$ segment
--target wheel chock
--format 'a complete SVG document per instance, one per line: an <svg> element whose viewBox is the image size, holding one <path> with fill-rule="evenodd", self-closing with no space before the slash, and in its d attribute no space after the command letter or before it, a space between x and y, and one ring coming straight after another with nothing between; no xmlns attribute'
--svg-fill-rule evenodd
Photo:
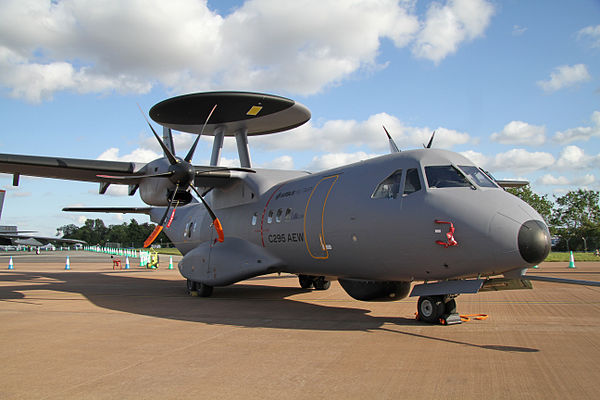
<svg viewBox="0 0 600 400"><path fill-rule="evenodd" d="M448 325L461 324L462 322L459 314L457 313L452 313L454 314L449 314L443 315L440 319L440 323L443 325Z"/></svg>
<svg viewBox="0 0 600 400"><path fill-rule="evenodd" d="M190 296L194 297L198 297L198 291L191 291L189 292Z"/></svg>

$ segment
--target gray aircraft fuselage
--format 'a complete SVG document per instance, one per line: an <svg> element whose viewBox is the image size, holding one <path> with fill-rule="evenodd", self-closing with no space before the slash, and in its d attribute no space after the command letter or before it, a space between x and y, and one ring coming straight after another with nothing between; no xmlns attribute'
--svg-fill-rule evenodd
<svg viewBox="0 0 600 400"><path fill-rule="evenodd" d="M178 208L171 226L164 231L185 256L178 267L183 276L191 280L213 286L227 285L243 279L271 272L280 272L379 281L431 281L481 276L485 277L530 267L545 259L547 243L529 239L523 231L537 230L547 237L547 228L541 216L526 203L494 184L484 188L468 177L469 185L460 187L432 187L426 167L475 167L473 163L457 153L435 149L423 149L392 154L313 174L295 171L257 170L256 174L242 173L238 182L224 189L214 189L209 198L224 227L225 242L216 242L210 219L201 203L194 203ZM420 189L404 192L407 182L407 171L416 169ZM451 225L435 221L452 222L456 245L444 246ZM379 184L395 173L397 178L394 184L384 187L383 196ZM156 208L151 214L153 222L159 220L164 209Z"/></svg>

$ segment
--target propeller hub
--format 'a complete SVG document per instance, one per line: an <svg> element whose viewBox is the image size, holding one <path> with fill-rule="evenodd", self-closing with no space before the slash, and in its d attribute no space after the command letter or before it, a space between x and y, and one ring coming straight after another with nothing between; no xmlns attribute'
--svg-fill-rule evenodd
<svg viewBox="0 0 600 400"><path fill-rule="evenodd" d="M169 178L173 183L186 186L192 183L194 176L194 168L190 163L180 159L177 163L169 166L169 172L173 173Z"/></svg>

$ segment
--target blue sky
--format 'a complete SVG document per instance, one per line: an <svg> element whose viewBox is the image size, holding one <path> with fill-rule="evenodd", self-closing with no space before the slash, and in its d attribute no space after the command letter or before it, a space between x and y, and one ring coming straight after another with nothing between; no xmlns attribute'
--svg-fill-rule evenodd
<svg viewBox="0 0 600 400"><path fill-rule="evenodd" d="M576 188L600 189L600 2L596 0L560 1L500 1L466 0L432 2L422 1L329 0L284 2L276 0L234 1L108 1L65 0L61 1L7 0L0 3L0 120L3 126L0 142L0 153L9 153L126 160L148 162L161 154L135 104L145 109L170 96L209 90L238 90L263 91L296 99L312 111L312 121L291 132L250 139L253 166L318 170L386 153L389 148L381 124L385 124L401 149L418 148L437 129L435 146L461 152L500 178L528 178L535 192L557 196ZM101 197L96 184L21 177L20 187L11 187L12 177L0 174L0 187L8 191L0 223L53 235L58 226L72 223L81 224L85 216L60 212L64 206L142 206L140 198L123 196L123 188L114 187ZM206 138L195 153L194 164L208 164L211 142ZM221 163L235 166L237 159L234 142L226 143ZM175 134L177 153L186 153L194 137L188 134ZM122 223L123 217L100 214L107 224Z"/></svg>

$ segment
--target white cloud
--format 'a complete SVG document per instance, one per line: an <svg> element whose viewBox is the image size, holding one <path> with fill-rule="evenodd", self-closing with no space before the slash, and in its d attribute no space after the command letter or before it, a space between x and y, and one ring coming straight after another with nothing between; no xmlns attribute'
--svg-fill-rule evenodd
<svg viewBox="0 0 600 400"><path fill-rule="evenodd" d="M98 160L119 161L146 163L156 159L162 157L162 154L158 154L151 150L146 148L138 148L134 150L130 153L122 156L119 156L120 149L113 147L108 149L101 154L97 158Z"/></svg>
<svg viewBox="0 0 600 400"><path fill-rule="evenodd" d="M568 169L568 170L589 168L594 158L586 155L583 149L573 145L564 148L561 152L558 161L556 162L556 166L562 169Z"/></svg>
<svg viewBox="0 0 600 400"><path fill-rule="evenodd" d="M504 144L525 145L542 145L545 141L545 127L541 126L531 125L525 122L519 121L512 121L506 125L505 125L502 131L498 133L493 133L491 136L491 140Z"/></svg>
<svg viewBox="0 0 600 400"><path fill-rule="evenodd" d="M382 41L389 38L397 48L412 46L414 55L439 62L448 55L454 53L462 43L480 37L489 24L494 8L485 0L449 0L445 6L432 3L422 23L413 1L381 0L309 0L290 2L275 0L248 0L228 15L221 15L209 8L206 1L180 0L169 2L158 0L104 0L100 6L87 0L65 0L54 2L43 0L5 0L0 3L0 84L12 96L38 102L50 99L58 91L72 91L80 93L147 93L156 85L161 85L174 92L223 89L233 87L243 90L281 91L303 95L314 94L357 73L370 73L387 65L387 60L377 61ZM164 21L178 21L171 25Z"/></svg>
<svg viewBox="0 0 600 400"><path fill-rule="evenodd" d="M520 36L526 32L528 28L526 27L522 27L518 25L514 25L513 27L512 34L514 36Z"/></svg>
<svg viewBox="0 0 600 400"><path fill-rule="evenodd" d="M462 42L472 40L482 35L489 24L494 11L492 4L483 0L451 0L445 5L435 2L429 6L424 24L413 47L413 55L422 58L426 58L438 63L449 54L455 53Z"/></svg>
<svg viewBox="0 0 600 400"><path fill-rule="evenodd" d="M591 47L600 47L600 24L595 26L589 26L582 29L578 31L577 35L578 39L583 40L589 41Z"/></svg>
<svg viewBox="0 0 600 400"><path fill-rule="evenodd" d="M545 92L553 92L565 88L573 86L577 84L591 80L591 77L585 64L577 64L572 66L565 65L557 67L554 70L550 75L549 80L536 82Z"/></svg>
<svg viewBox="0 0 600 400"><path fill-rule="evenodd" d="M591 174L587 174L584 176L580 176L570 179L566 177L562 176L556 177L550 174L546 174L535 182L543 185L562 186L587 186L593 184L595 181L595 176Z"/></svg>
<svg viewBox="0 0 600 400"><path fill-rule="evenodd" d="M472 161L474 164L480 167L485 168L489 165L490 159L486 156L481 153L473 151L474 150L470 150L466 151L460 152L460 154Z"/></svg>
<svg viewBox="0 0 600 400"><path fill-rule="evenodd" d="M555 134L553 138L556 141L562 144L569 143L575 141L588 141L592 137L600 136L600 111L593 111L591 118L592 126L584 127L579 127L568 129L564 131L560 131Z"/></svg>
<svg viewBox="0 0 600 400"><path fill-rule="evenodd" d="M291 131L267 137L263 136L250 138L251 145L266 150L316 150L332 152L346 151L366 146L370 151L383 152L388 152L388 141L382 126L385 126L400 149L406 149L420 147L428 142L434 129L427 127L412 127L404 125L399 119L386 113L371 115L366 121L344 120L330 120L325 122L319 127L314 126L311 121L300 127ZM437 127L433 144L434 148L451 148L456 145L468 143L471 139L469 134L441 127Z"/></svg>
<svg viewBox="0 0 600 400"><path fill-rule="evenodd" d="M506 152L498 154L494 157L494 161L490 166L493 170L514 171L512 172L522 173L531 172L549 167L553 165L556 159L551 154L543 152L529 152L523 149L513 149Z"/></svg>
<svg viewBox="0 0 600 400"><path fill-rule="evenodd" d="M361 151L354 153L331 153L313 157L312 162L305 168L311 171L319 171L337 167L364 160L378 156L378 154L370 154Z"/></svg>
<svg viewBox="0 0 600 400"><path fill-rule="evenodd" d="M260 168L270 169L274 169L293 170L294 168L294 162L292 157L288 155L284 155L279 157L278 157L273 160L272 161L260 164Z"/></svg>

